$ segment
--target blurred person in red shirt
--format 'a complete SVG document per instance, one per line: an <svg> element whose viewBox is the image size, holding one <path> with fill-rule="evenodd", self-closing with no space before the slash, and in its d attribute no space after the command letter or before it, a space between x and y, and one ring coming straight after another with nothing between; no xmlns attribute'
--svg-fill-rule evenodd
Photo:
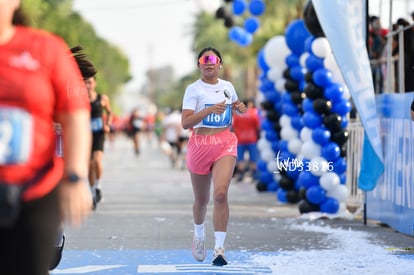
<svg viewBox="0 0 414 275"><path fill-rule="evenodd" d="M19 0L0 0L0 121L2 137L0 148L0 264L1 274L16 275L46 275L53 256L57 234L62 222L79 226L87 217L91 210L92 197L87 182L88 166L91 142L89 101L83 80L75 61L63 39L50 33L25 26ZM53 122L60 123L65 134L63 141L64 159L55 155L55 137Z"/></svg>
<svg viewBox="0 0 414 275"><path fill-rule="evenodd" d="M233 130L236 135L238 139L237 152L237 162L235 172L235 176L237 176L237 181L242 181L247 170L253 178L256 173L256 162L258 158L257 142L258 140L260 129L260 121L258 111L255 106L254 99L249 99L244 101L247 108L247 112L243 114L239 115L233 117ZM248 158L245 157L247 152Z"/></svg>

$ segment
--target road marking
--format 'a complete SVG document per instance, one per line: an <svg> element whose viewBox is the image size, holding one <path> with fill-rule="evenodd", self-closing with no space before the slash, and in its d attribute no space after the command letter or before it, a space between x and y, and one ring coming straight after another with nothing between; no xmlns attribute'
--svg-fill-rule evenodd
<svg viewBox="0 0 414 275"><path fill-rule="evenodd" d="M52 274L83 274L91 272L107 270L108 269L113 269L118 268L125 267L125 265L89 265L85 266L72 268L62 269L56 269L52 271Z"/></svg>
<svg viewBox="0 0 414 275"><path fill-rule="evenodd" d="M259 273L267 273L271 274L272 270L268 267L261 266L247 265L229 265L221 267L210 265L212 264L181 264L179 265L139 265L137 271L139 273L172 273L170 272L179 273L187 273L191 272L198 273L205 273L218 272L221 274L232 274L249 275L253 275Z"/></svg>

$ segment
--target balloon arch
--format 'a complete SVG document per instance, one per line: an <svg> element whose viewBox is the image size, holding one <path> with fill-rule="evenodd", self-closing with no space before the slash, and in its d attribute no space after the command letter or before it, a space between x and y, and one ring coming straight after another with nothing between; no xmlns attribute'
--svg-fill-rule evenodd
<svg viewBox="0 0 414 275"><path fill-rule="evenodd" d="M287 27L284 35L272 37L260 51L257 57L258 63L261 70L259 96L266 115L262 124L262 131L258 146L261 158L257 165L260 175L258 189L276 191L278 200L287 203L299 203L300 213L318 211L330 214L342 213L346 208L346 200L349 193L346 184L346 149L345 144L348 138L347 124L351 108L350 95L334 58L328 41L324 36L312 7L309 3L305 8L304 19L293 20Z"/></svg>

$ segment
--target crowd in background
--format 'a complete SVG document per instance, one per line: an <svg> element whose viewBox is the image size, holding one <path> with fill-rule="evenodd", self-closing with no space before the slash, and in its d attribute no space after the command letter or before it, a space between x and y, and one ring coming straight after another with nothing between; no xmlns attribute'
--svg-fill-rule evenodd
<svg viewBox="0 0 414 275"><path fill-rule="evenodd" d="M378 16L371 15L369 19L368 51L371 64L373 78L375 91L378 94L386 92L409 92L414 91L414 68L414 11L411 14L411 22L404 18L399 18L392 26L391 30L383 27L383 23ZM391 67L391 71L387 67L387 57L391 51L392 60ZM403 68L404 83L399 83L399 79L400 75L399 68ZM399 33L403 32L403 45L400 45ZM403 47L403 56L400 56L400 48ZM391 74L389 80L386 75L389 70ZM399 61L404 62L399 66ZM390 87L386 86L388 82Z"/></svg>

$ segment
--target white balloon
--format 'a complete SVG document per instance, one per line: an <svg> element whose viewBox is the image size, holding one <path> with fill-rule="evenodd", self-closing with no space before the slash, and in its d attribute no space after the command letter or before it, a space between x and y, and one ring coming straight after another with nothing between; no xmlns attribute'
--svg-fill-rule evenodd
<svg viewBox="0 0 414 275"><path fill-rule="evenodd" d="M345 84L344 86L344 91L343 96L344 98L349 100L350 98L351 100L351 95L349 89Z"/></svg>
<svg viewBox="0 0 414 275"><path fill-rule="evenodd" d="M301 152L302 142L299 138L295 138L288 141L288 149L291 153L296 155L300 153Z"/></svg>
<svg viewBox="0 0 414 275"><path fill-rule="evenodd" d="M321 176L328 171L329 171L329 164L327 160L325 158L321 157L315 157L311 159L311 160L308 168L313 175L317 176Z"/></svg>
<svg viewBox="0 0 414 275"><path fill-rule="evenodd" d="M308 52L304 52L300 57L299 61L301 66L304 68L306 68L306 59L308 58L309 54Z"/></svg>
<svg viewBox="0 0 414 275"><path fill-rule="evenodd" d="M325 173L320 177L319 182L321 187L328 191L334 190L336 188L340 185L340 179L338 175L336 173L332 172L328 172L326 173Z"/></svg>
<svg viewBox="0 0 414 275"><path fill-rule="evenodd" d="M316 57L324 58L329 54L331 53L331 48L329 43L327 39L323 37L320 37L313 40L311 47L312 51Z"/></svg>
<svg viewBox="0 0 414 275"><path fill-rule="evenodd" d="M336 62L333 54L328 54L330 55L326 56L323 62L324 63L324 67L331 71L332 73L340 70Z"/></svg>
<svg viewBox="0 0 414 275"><path fill-rule="evenodd" d="M267 163L267 171L271 173L276 173L274 172L278 171L278 165L275 159L272 160Z"/></svg>
<svg viewBox="0 0 414 275"><path fill-rule="evenodd" d="M287 115L284 114L280 117L279 122L280 126L283 127L287 127L291 126L291 118Z"/></svg>
<svg viewBox="0 0 414 275"><path fill-rule="evenodd" d="M320 145L315 143L311 138L310 140L308 140L303 143L301 152L304 157L308 159L311 159L317 157L321 155L321 147Z"/></svg>
<svg viewBox="0 0 414 275"><path fill-rule="evenodd" d="M283 75L283 71L278 67L272 67L268 70L267 74L267 78L275 82L280 79L281 79Z"/></svg>
<svg viewBox="0 0 414 275"><path fill-rule="evenodd" d="M198 3L200 8L204 11L208 13L215 13L220 6L221 4L221 0L199 0Z"/></svg>
<svg viewBox="0 0 414 275"><path fill-rule="evenodd" d="M282 35L277 35L279 36L275 36L268 41L266 43L263 49L264 53L264 59L266 63L269 67L273 67L275 66L279 67L282 71L287 67L285 60L286 56L290 53L290 51L286 43L285 37Z"/></svg>
<svg viewBox="0 0 414 275"><path fill-rule="evenodd" d="M290 140L295 138L298 137L298 131L294 129L294 128L289 125L290 126L282 127L282 128L280 132L280 135L282 139L286 140Z"/></svg>
<svg viewBox="0 0 414 275"><path fill-rule="evenodd" d="M342 184L340 184L336 186L332 189L327 191L327 196L330 197L337 199L340 202L346 202L347 199L349 195L349 191L347 186Z"/></svg>
<svg viewBox="0 0 414 275"><path fill-rule="evenodd" d="M264 135L258 140L257 145L257 147L259 151L261 151L271 149L271 145L269 141L264 137Z"/></svg>
<svg viewBox="0 0 414 275"><path fill-rule="evenodd" d="M285 87L286 79L282 78L279 79L279 81L278 79L274 85L275 89L280 92L284 92L285 91Z"/></svg>
<svg viewBox="0 0 414 275"><path fill-rule="evenodd" d="M273 151L270 149L265 149L267 150L260 151L260 153L261 159L267 162L269 162L273 160L274 160L275 157Z"/></svg>
<svg viewBox="0 0 414 275"><path fill-rule="evenodd" d="M303 127L300 133L300 137L303 142L305 142L309 140L312 140L312 131L311 129L307 127Z"/></svg>
<svg viewBox="0 0 414 275"><path fill-rule="evenodd" d="M276 182L279 182L280 181L282 177L280 173L274 173L273 177Z"/></svg>

